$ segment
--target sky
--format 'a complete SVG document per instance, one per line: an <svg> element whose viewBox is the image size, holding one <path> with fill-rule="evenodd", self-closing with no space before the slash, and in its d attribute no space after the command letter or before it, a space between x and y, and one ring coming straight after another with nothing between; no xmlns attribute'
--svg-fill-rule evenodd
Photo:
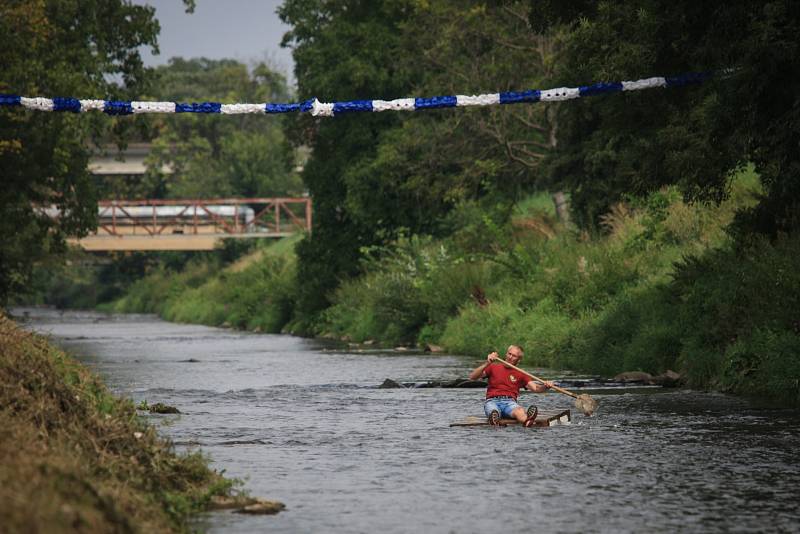
<svg viewBox="0 0 800 534"><path fill-rule="evenodd" d="M133 0L133 4L148 5L156 8L155 15L161 26L161 31L158 39L160 54L153 57L148 46L141 51L145 65L152 66L166 64L170 58L178 56L186 58L201 57L212 59L232 58L248 64L263 60L275 70L284 74L292 86L294 81L291 51L280 47L281 37L290 27L282 23L275 12L282 0L196 0L196 7L193 14L187 14L182 0Z"/></svg>

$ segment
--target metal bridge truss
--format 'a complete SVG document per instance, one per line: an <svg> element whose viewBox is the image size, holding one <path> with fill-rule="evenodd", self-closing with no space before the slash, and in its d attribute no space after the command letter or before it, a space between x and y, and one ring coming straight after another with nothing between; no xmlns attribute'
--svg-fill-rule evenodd
<svg viewBox="0 0 800 534"><path fill-rule="evenodd" d="M310 232L312 224L312 207L310 198L223 198L196 200L110 200L98 202L98 227L96 233L73 241L87 250L212 250L220 239L237 238L271 238L284 237L300 231Z"/></svg>

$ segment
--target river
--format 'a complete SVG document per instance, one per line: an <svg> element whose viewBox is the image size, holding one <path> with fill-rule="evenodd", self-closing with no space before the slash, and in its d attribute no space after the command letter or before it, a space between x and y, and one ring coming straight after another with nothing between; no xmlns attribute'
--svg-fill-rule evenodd
<svg viewBox="0 0 800 534"><path fill-rule="evenodd" d="M385 378L410 382L465 377L477 361L459 356L334 349L319 341L280 335L267 335L164 322L153 316L16 309L15 316L27 315L27 327L46 334L101 375L114 392L138 401L161 402L180 408L181 416L148 416L180 449L200 448L229 476L241 478L252 495L283 501L288 509L275 516L246 516L222 511L199 517L196 528L212 532L362 532L467 533L536 530L547 532L731 532L797 532L800 528L800 414L797 410L758 407L736 397L684 390L592 391L601 404L596 416L588 418L573 412L573 424L545 429L503 428L450 428L448 424L467 415L481 413L482 389L377 389ZM571 398L553 393L523 396L523 404L534 402L542 409L571 408Z"/></svg>

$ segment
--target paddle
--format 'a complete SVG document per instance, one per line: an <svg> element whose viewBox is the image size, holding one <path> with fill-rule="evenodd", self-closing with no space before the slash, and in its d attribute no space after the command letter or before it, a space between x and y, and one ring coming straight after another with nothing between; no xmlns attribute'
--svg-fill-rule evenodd
<svg viewBox="0 0 800 534"><path fill-rule="evenodd" d="M598 406L598 402L587 394L579 395L554 385L550 387L559 392L574 398L576 399L575 404L576 408L583 412L587 416L591 416ZM524 374L540 382L544 383L544 380L524 370L519 368L508 362L499 358L493 360Z"/></svg>

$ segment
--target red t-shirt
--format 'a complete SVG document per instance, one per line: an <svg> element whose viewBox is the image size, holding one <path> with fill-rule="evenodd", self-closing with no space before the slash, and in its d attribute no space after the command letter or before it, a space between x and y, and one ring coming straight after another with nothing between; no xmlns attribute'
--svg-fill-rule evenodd
<svg viewBox="0 0 800 534"><path fill-rule="evenodd" d="M513 397L516 401L520 389L524 387L531 379L525 375L513 369L511 369L499 363L493 363L484 370L483 374L488 377L488 385L486 394L486 398L501 396L508 396Z"/></svg>

